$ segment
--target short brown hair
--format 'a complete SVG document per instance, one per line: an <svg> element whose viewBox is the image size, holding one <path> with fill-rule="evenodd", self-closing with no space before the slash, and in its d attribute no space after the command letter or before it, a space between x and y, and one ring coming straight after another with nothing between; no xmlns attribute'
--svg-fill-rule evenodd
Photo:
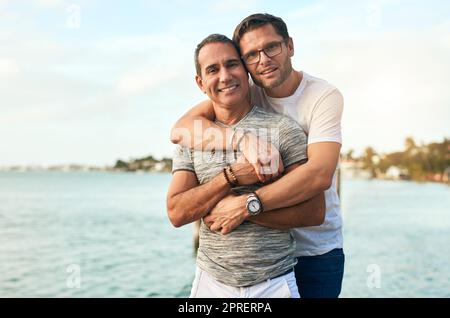
<svg viewBox="0 0 450 318"><path fill-rule="evenodd" d="M233 46L236 50L238 54L238 56L240 56L239 49L235 43L230 39L226 36L221 34L211 34L201 41L197 46L195 52L195 56L194 56L196 72L198 76L201 76L201 68L198 59L199 53L200 51L205 45L213 43L227 43Z"/></svg>
<svg viewBox="0 0 450 318"><path fill-rule="evenodd" d="M248 32L267 24L271 24L274 28L277 33L286 41L289 39L289 35L287 27L284 21L280 18L266 13L265 14L260 13L247 16L236 28L233 35L233 41L238 45L243 35Z"/></svg>

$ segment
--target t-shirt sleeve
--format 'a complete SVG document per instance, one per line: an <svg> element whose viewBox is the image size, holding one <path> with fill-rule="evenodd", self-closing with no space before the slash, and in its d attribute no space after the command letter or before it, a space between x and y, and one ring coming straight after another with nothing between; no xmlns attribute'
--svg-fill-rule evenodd
<svg viewBox="0 0 450 318"><path fill-rule="evenodd" d="M343 97L337 88L333 90L320 99L314 108L308 136L308 144L320 142L336 142L342 144L341 125L341 121L343 109Z"/></svg>
<svg viewBox="0 0 450 318"><path fill-rule="evenodd" d="M173 155L172 172L173 173L180 170L184 170L191 171L195 173L194 165L191 151L189 148L176 145Z"/></svg>
<svg viewBox="0 0 450 318"><path fill-rule="evenodd" d="M283 164L285 168L295 163L304 163L307 159L307 138L306 134L299 124L289 117L285 116L280 122L279 145L279 151L283 160Z"/></svg>
<svg viewBox="0 0 450 318"><path fill-rule="evenodd" d="M250 76L249 81L250 101L252 105L256 105L261 108L271 113L275 112L272 107L271 107L266 103L264 103L263 98L263 94L262 89L255 84L254 83Z"/></svg>

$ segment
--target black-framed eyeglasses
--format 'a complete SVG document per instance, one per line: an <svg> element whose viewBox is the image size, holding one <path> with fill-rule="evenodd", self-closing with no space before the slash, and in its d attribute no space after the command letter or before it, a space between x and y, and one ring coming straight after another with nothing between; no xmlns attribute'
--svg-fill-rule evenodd
<svg viewBox="0 0 450 318"><path fill-rule="evenodd" d="M263 52L266 56L270 58L275 56L281 53L282 51L282 44L286 41L281 41L277 42L272 42L262 49L248 52L248 53L242 56L243 61L248 65L254 64L259 62L260 60L260 53Z"/></svg>

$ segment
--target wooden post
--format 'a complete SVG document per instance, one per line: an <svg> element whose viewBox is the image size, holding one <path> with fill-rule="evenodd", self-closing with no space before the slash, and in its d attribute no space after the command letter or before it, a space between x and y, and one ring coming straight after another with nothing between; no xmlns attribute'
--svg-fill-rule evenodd
<svg viewBox="0 0 450 318"><path fill-rule="evenodd" d="M339 199L341 196L340 197L341 183L341 169L339 166L337 169L336 175L337 173L336 188Z"/></svg>
<svg viewBox="0 0 450 318"><path fill-rule="evenodd" d="M199 220L198 220L193 223L193 242L194 252L196 253L199 246L199 234L201 221Z"/></svg>

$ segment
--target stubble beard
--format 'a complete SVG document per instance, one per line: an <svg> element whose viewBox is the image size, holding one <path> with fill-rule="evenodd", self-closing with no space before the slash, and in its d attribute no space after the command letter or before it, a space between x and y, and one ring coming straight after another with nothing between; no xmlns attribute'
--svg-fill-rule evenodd
<svg viewBox="0 0 450 318"><path fill-rule="evenodd" d="M290 75L293 70L292 66L291 59L287 58L281 69L280 67L281 72L280 76L273 82L269 83L264 83L264 81L254 77L252 74L252 77L253 81L256 85L265 89L271 89L275 88L279 86L286 81L286 80Z"/></svg>

